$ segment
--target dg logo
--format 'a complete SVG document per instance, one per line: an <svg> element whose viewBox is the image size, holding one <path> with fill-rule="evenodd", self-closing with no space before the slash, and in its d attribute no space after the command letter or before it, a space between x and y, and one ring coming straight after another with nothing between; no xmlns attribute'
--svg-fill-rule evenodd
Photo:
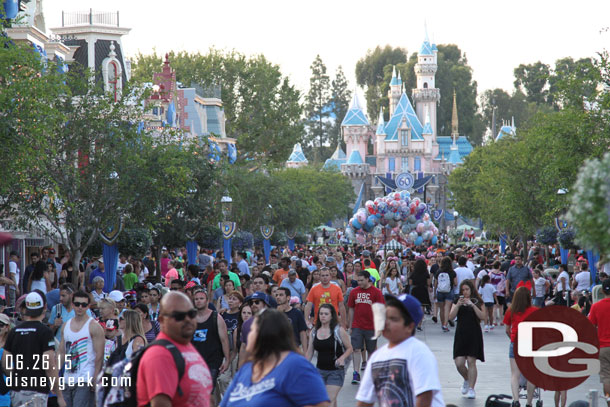
<svg viewBox="0 0 610 407"><path fill-rule="evenodd" d="M518 332L515 344L515 359L519 369L526 379L541 389L556 391L568 390L582 384L590 375L598 374L600 370L599 353L599 343L596 328L586 317L576 310L563 306L550 306L538 310L529 315L525 320L518 325Z"/></svg>

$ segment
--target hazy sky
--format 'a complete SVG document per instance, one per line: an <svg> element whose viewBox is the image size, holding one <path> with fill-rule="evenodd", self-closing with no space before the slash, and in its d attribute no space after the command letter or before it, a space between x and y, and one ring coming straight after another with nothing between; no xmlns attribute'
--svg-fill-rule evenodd
<svg viewBox="0 0 610 407"><path fill-rule="evenodd" d="M121 26L133 29L123 42L127 55L132 56L138 52L149 53L154 49L159 53L182 50L206 52L208 48L234 49L247 55L263 54L274 63L303 91L308 90L310 73L309 67L316 54L320 54L332 78L339 64L343 67L351 86L355 86L354 64L370 49L385 44L403 47L410 53L418 51L424 37L424 25L426 21L430 38L438 44L456 43L467 56L480 92L486 89L498 87L513 91L513 69L521 63L543 62L552 64L556 59L568 56L576 58L592 56L604 49L610 49L610 32L599 32L610 25L610 0L555 1L539 0L486 1L456 0L403 1L391 0L362 1L358 0L281 0L177 0L171 1L149 0L44 0L44 7L47 29L61 25L61 11L80 11L92 8L99 11L120 11Z"/></svg>

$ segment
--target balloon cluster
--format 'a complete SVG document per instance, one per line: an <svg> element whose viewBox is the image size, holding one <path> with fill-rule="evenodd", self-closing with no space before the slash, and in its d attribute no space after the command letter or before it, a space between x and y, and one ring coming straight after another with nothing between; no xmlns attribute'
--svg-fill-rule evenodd
<svg viewBox="0 0 610 407"><path fill-rule="evenodd" d="M367 201L364 208L360 208L350 220L346 233L347 237L353 240L357 233L371 233L376 237L382 236L384 228L390 230L390 235L393 239L402 235L407 242L420 245L426 242L436 245L438 230L430 218L427 205L418 198L411 199L409 191L392 192L384 198L377 198L373 201Z"/></svg>

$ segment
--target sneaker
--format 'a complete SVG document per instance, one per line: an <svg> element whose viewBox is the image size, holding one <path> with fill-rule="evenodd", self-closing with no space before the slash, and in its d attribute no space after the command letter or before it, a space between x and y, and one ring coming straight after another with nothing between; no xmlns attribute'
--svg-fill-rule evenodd
<svg viewBox="0 0 610 407"><path fill-rule="evenodd" d="M451 327L454 327L455 325L453 321L451 320L448 321L448 322Z"/></svg>
<svg viewBox="0 0 610 407"><path fill-rule="evenodd" d="M432 320L435 324L436 322L437 324L438 320L436 316L434 316L433 315Z"/></svg>
<svg viewBox="0 0 610 407"><path fill-rule="evenodd" d="M461 389L461 391L462 395L466 395L469 391L469 382L466 380L465 380Z"/></svg>
<svg viewBox="0 0 610 407"><path fill-rule="evenodd" d="M492 324L494 325L490 325L490 329L493 330L495 325L497 324Z"/></svg>
<svg viewBox="0 0 610 407"><path fill-rule="evenodd" d="M360 384L360 376L358 372L353 372L353 378L351 384L357 385Z"/></svg>
<svg viewBox="0 0 610 407"><path fill-rule="evenodd" d="M467 398L470 399L475 399L476 397L475 390L472 388L470 388L467 393Z"/></svg>
<svg viewBox="0 0 610 407"><path fill-rule="evenodd" d="M442 331L444 332L448 332L450 331L448 327L446 326L442 326Z"/></svg>
<svg viewBox="0 0 610 407"><path fill-rule="evenodd" d="M366 361L363 361L361 365L361 369L363 372L366 368Z"/></svg>
<svg viewBox="0 0 610 407"><path fill-rule="evenodd" d="M419 332L423 331L422 327L421 326L417 326L417 331Z"/></svg>
<svg viewBox="0 0 610 407"><path fill-rule="evenodd" d="M520 407L520 404L518 400L514 400L512 403L512 407Z"/></svg>
<svg viewBox="0 0 610 407"><path fill-rule="evenodd" d="M484 332L490 332L490 329L488 325L485 325L484 330Z"/></svg>

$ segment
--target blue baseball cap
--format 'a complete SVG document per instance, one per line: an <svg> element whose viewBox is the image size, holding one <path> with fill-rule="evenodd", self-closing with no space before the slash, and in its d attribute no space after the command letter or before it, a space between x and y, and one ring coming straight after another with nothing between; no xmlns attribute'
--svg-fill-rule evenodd
<svg viewBox="0 0 610 407"><path fill-rule="evenodd" d="M424 315L420 301L412 295L403 294L397 297L389 295L386 296L386 301L391 298L398 300L403 307L412 318L416 326L422 321Z"/></svg>

